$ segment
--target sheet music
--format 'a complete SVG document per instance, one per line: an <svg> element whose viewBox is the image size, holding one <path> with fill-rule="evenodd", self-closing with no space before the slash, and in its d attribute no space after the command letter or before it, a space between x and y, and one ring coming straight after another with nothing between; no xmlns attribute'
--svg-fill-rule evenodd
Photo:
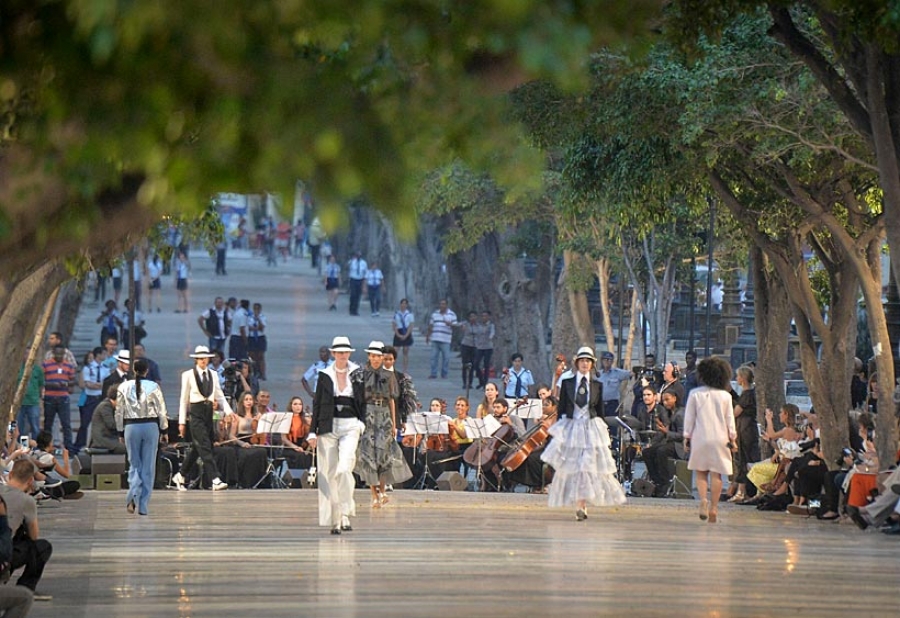
<svg viewBox="0 0 900 618"><path fill-rule="evenodd" d="M540 398L528 399L516 408L517 399L507 399L509 406L509 412L510 416L516 416L522 419L538 419L543 416L542 401Z"/></svg>
<svg viewBox="0 0 900 618"><path fill-rule="evenodd" d="M449 427L450 417L442 414L432 413L417 413L410 414L404 429L404 435L424 435L449 434Z"/></svg>
<svg viewBox="0 0 900 618"><path fill-rule="evenodd" d="M500 428L501 424L498 420L491 415L480 419L476 418L467 418L463 420L466 429L466 433L469 438L481 438L490 437Z"/></svg>
<svg viewBox="0 0 900 618"><path fill-rule="evenodd" d="M290 430L292 412L268 412L261 415L258 421L256 434L288 434Z"/></svg>

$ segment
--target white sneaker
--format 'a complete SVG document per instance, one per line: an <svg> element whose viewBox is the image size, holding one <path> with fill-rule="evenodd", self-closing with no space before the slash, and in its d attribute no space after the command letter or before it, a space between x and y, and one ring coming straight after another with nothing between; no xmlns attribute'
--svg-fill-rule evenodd
<svg viewBox="0 0 900 618"><path fill-rule="evenodd" d="M186 491L185 480L179 471L172 478L172 483L178 491Z"/></svg>
<svg viewBox="0 0 900 618"><path fill-rule="evenodd" d="M212 490L215 491L225 490L228 489L228 485L223 482L219 478L215 478L212 482Z"/></svg>

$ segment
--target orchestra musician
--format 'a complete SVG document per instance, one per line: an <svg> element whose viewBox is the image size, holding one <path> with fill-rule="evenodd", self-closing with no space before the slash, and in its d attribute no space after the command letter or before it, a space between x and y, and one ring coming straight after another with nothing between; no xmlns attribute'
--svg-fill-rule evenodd
<svg viewBox="0 0 900 618"><path fill-rule="evenodd" d="M541 456L549 442L549 438L545 443L531 451L520 466L508 473L508 477L510 481L530 487L532 493L541 493L547 482L545 476L544 463ZM558 409L558 399L551 395L542 400L542 407L543 417L538 421L545 429L549 429L556 421Z"/></svg>
<svg viewBox="0 0 900 618"><path fill-rule="evenodd" d="M297 395L290 399L289 407L292 415L289 432L281 435L280 439L283 450L283 456L287 462L289 468L297 468L308 469L312 464L312 455L308 450L307 436L309 435L312 412L305 409L303 399Z"/></svg>
<svg viewBox="0 0 900 618"><path fill-rule="evenodd" d="M455 401L454 409L456 413L456 417L452 419L449 425L450 431L450 440L452 450L462 453L473 443L473 439L468 437L466 431L464 422L469 416L470 405L467 399L463 396L458 396ZM462 465L462 472L464 476L468 477L469 466L461 457L459 461ZM459 471L459 466L455 464L455 466L449 469Z"/></svg>
<svg viewBox="0 0 900 618"><path fill-rule="evenodd" d="M496 401L499 396L499 390L496 384L489 382L484 386L484 398L477 408L476 413L476 418L483 418L494 413L493 403Z"/></svg>
<svg viewBox="0 0 900 618"><path fill-rule="evenodd" d="M594 379L595 356L591 346L582 346L575 356L575 373L561 384L558 421L548 430L553 439L545 449L541 459L555 469L554 481L550 487L548 503L550 507L576 506L576 521L587 520L587 504L601 506L625 503L624 490L615 478L616 468L610 448L609 429L603 419L602 385Z"/></svg>
<svg viewBox="0 0 900 618"><path fill-rule="evenodd" d="M261 447L265 446L265 435L257 433L257 429L262 410L250 392L245 392L241 396L235 416L227 425L228 429L227 437L219 446L223 448L235 449L237 482L241 488L252 488L261 480L266 473L268 463L266 449Z"/></svg>
<svg viewBox="0 0 900 618"><path fill-rule="evenodd" d="M493 416L499 421L502 426L506 426L512 429L504 432L502 428L498 430L490 440L497 440L496 453L492 459L482 467L483 482L482 491L493 489L497 491L512 489L506 479L501 479L501 469L499 463L505 456L518 436L523 435L526 431L524 423L520 417L509 415L509 404L506 399L498 398L493 403ZM497 437L503 435L507 437Z"/></svg>

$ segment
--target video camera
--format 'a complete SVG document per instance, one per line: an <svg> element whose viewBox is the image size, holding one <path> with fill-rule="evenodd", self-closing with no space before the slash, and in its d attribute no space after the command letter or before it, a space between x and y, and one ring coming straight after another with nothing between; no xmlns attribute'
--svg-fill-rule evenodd
<svg viewBox="0 0 900 618"><path fill-rule="evenodd" d="M649 384L657 388L663 382L662 370L653 367L639 366L634 366L632 370L636 379L646 379Z"/></svg>

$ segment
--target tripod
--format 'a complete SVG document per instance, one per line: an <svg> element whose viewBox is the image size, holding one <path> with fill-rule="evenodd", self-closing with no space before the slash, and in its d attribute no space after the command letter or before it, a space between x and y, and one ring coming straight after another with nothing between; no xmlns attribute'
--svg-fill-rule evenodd
<svg viewBox="0 0 900 618"><path fill-rule="evenodd" d="M681 459L674 459L675 464L672 477L669 481L665 496L667 498L677 498L681 495L685 495L693 499L693 495L692 488L686 484L678 477L677 470L677 463ZM680 488L684 490L680 495L678 489Z"/></svg>
<svg viewBox="0 0 900 618"><path fill-rule="evenodd" d="M275 489L288 489L289 487L284 481L282 477L282 471L285 461L284 457L273 457L268 460L267 468L264 474L252 488L256 489L268 478L270 478L270 488Z"/></svg>

